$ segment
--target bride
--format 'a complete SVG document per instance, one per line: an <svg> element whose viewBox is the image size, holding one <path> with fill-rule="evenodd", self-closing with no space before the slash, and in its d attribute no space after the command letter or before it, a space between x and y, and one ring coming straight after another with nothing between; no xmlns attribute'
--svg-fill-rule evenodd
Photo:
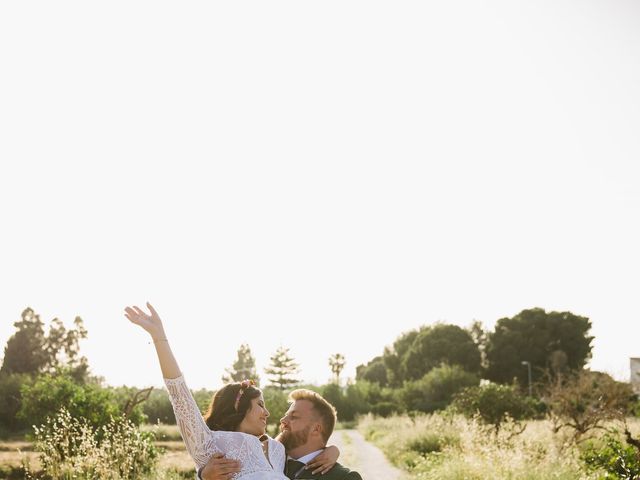
<svg viewBox="0 0 640 480"><path fill-rule="evenodd" d="M198 469L205 466L210 457L215 454L222 454L226 457L240 462L241 470L234 478L246 480L289 480L284 474L286 459L285 448L281 443L265 434L269 413L265 405L262 392L249 381L227 384L215 393L205 419L202 415L187 386L172 352L160 318L151 304L147 303L150 314L135 306L125 308L125 315L131 322L140 326L149 333L153 340L180 431L188 452L196 464ZM337 447L328 447L308 468L326 470L336 463L338 456Z"/></svg>

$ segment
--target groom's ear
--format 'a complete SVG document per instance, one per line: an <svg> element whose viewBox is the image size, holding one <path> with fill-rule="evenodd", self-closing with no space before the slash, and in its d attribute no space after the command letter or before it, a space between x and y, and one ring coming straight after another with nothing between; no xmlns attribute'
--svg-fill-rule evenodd
<svg viewBox="0 0 640 480"><path fill-rule="evenodd" d="M314 432L322 436L324 431L324 428L321 421L320 423L318 420L318 422L314 422L314 424L312 430Z"/></svg>

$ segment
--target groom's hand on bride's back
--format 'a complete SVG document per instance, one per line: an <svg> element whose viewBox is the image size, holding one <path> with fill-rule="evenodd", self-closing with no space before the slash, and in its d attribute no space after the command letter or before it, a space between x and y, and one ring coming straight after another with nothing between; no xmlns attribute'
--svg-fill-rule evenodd
<svg viewBox="0 0 640 480"><path fill-rule="evenodd" d="M199 472L199 477L203 480L227 480L235 473L240 472L240 462L230 459L224 458L224 456L220 454L216 454L211 457L205 467L202 468Z"/></svg>

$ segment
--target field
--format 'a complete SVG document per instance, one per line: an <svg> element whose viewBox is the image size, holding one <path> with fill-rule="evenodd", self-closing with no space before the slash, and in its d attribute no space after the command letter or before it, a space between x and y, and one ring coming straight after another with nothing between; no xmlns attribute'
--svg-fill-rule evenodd
<svg viewBox="0 0 640 480"><path fill-rule="evenodd" d="M518 425L510 424L497 433L474 421L458 416L447 416L434 414L414 417L398 416L384 419L368 416L361 419L358 428L365 438L380 447L394 464L409 473L409 478L425 480L480 480L489 479L530 480L593 480L605 478L604 472L588 470L580 455L587 442L576 445L567 433L553 433L551 422L544 420L526 422L524 432ZM637 437L640 432L640 422L636 419L629 419L630 431Z"/></svg>
<svg viewBox="0 0 640 480"><path fill-rule="evenodd" d="M548 420L528 421L521 425L509 423L497 433L484 425L460 416L435 414L412 416L396 416L384 419L369 415L361 418L357 428L367 440L380 448L391 462L406 472L409 480L483 480L487 478L517 480L597 480L607 478L603 471L589 470L580 455L587 442L575 445L569 433L554 433ZM144 430L153 431L157 438L156 445L161 448L157 472L152 478L160 480L193 479L193 463L186 452L176 426L144 426ZM0 442L0 478L14 479L23 478L20 467L25 461L37 472L39 465L38 457L30 442L16 439ZM350 440L344 438L341 462L352 465L358 453L351 451ZM629 419L628 424L633 436L640 437L640 419Z"/></svg>
<svg viewBox="0 0 640 480"><path fill-rule="evenodd" d="M152 430L156 435L156 445L163 451L158 462L160 479L169 480L187 478L191 480L194 476L194 466L192 461L185 449L177 427L173 425L163 425L159 426L146 426L141 429L148 431ZM0 442L0 479L10 478L14 479L23 478L20 468L25 462L36 472L39 468L38 453L33 451L32 443L22 440L6 440Z"/></svg>

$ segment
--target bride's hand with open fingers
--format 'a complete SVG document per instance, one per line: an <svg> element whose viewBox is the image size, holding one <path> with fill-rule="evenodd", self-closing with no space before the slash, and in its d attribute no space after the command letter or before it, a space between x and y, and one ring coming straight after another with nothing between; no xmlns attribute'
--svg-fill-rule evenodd
<svg viewBox="0 0 640 480"><path fill-rule="evenodd" d="M150 334L155 339L153 340L166 339L161 319L151 304L147 302L147 306L151 314L148 314L138 307L136 306L125 308L125 315L131 322L140 326Z"/></svg>
<svg viewBox="0 0 640 480"><path fill-rule="evenodd" d="M311 470L313 475L319 473L323 475L329 471L336 464L340 454L339 449L334 445L327 447L311 461L305 467L306 470Z"/></svg>

